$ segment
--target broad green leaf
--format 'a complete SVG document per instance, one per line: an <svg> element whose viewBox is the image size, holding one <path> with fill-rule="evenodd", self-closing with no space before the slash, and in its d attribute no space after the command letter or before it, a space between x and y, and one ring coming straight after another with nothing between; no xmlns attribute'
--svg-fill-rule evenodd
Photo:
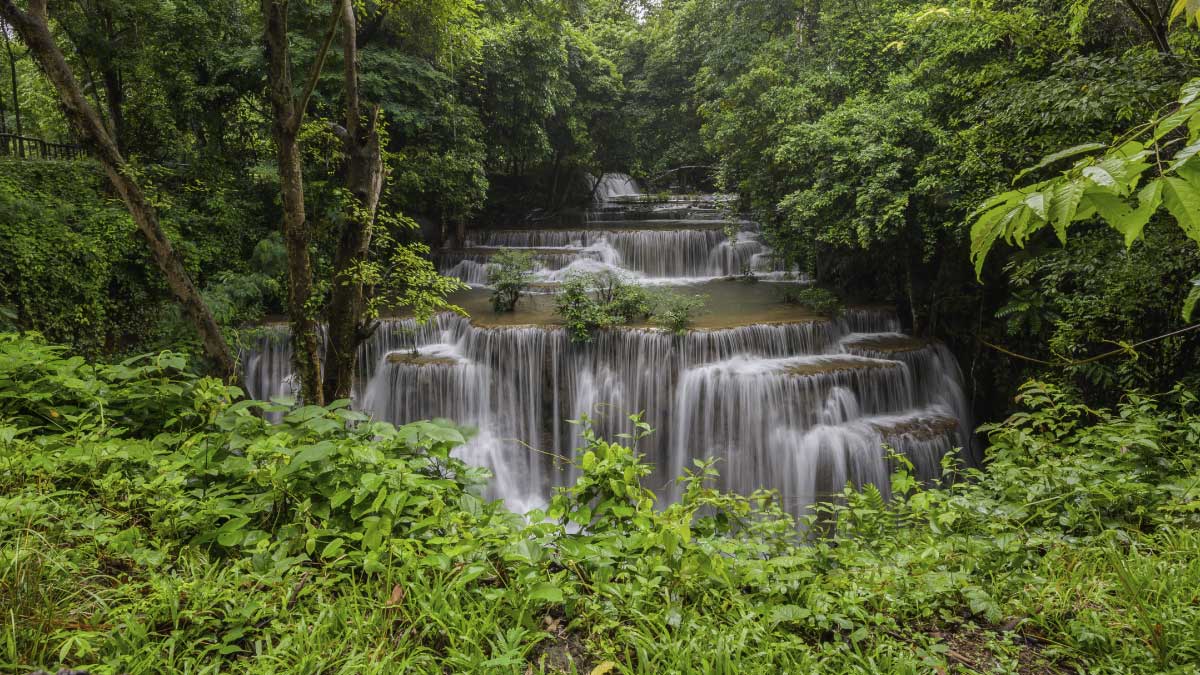
<svg viewBox="0 0 1200 675"><path fill-rule="evenodd" d="M1194 311L1197 304L1200 299L1200 276L1191 281L1191 289L1185 300L1182 312L1183 319L1188 322L1191 322Z"/></svg>
<svg viewBox="0 0 1200 675"><path fill-rule="evenodd" d="M1164 177L1163 201L1169 211L1176 219L1179 225L1188 237L1200 244L1200 191L1195 184L1176 177Z"/></svg>
<svg viewBox="0 0 1200 675"><path fill-rule="evenodd" d="M1138 195L1139 205L1135 212L1136 231L1126 231L1125 235L1127 248L1131 246L1134 241L1139 238L1144 227L1158 210L1162 203L1162 196L1164 184L1161 179L1155 179L1144 186Z"/></svg>
<svg viewBox="0 0 1200 675"><path fill-rule="evenodd" d="M1093 180L1097 185L1114 188L1115 193L1126 194L1133 189L1140 177L1151 165L1143 160L1147 155L1139 143L1122 145L1122 149L1107 157L1096 165L1084 168L1083 175Z"/></svg>
<svg viewBox="0 0 1200 675"><path fill-rule="evenodd" d="M1188 25L1194 24L1200 27L1200 0L1176 0L1176 4L1172 12L1171 21L1178 17L1181 13L1185 15L1185 20Z"/></svg>
<svg viewBox="0 0 1200 675"><path fill-rule="evenodd" d="M552 603L563 603L563 594L560 588L548 582L543 582L535 585L531 588L528 594L528 599L536 601L542 601Z"/></svg>
<svg viewBox="0 0 1200 675"><path fill-rule="evenodd" d="M812 611L804 607L789 604L775 607L771 613L770 620L772 624L787 623L793 623L805 620L812 615Z"/></svg>
<svg viewBox="0 0 1200 675"><path fill-rule="evenodd" d="M1053 223L1055 231L1061 243L1065 244L1067 228L1075 217L1081 199L1086 189L1087 185L1085 181L1076 179L1063 181L1055 187L1047 215L1049 220Z"/></svg>
<svg viewBox="0 0 1200 675"><path fill-rule="evenodd" d="M1029 236L1043 225L1045 221L1038 222L1033 227L1029 226L1034 211L1022 203L1007 214L1001 222L1007 240L1022 248Z"/></svg>
<svg viewBox="0 0 1200 675"><path fill-rule="evenodd" d="M314 445L305 447L293 457L288 465L279 471L279 476L284 476L289 475L311 463L319 461L329 456L334 451L336 446L331 442L327 441L323 441Z"/></svg>
<svg viewBox="0 0 1200 675"><path fill-rule="evenodd" d="M1003 230L1001 221L1008 212L1012 209L1006 205L996 207L982 215L973 225L971 231L971 253L976 269L977 277L981 276L982 268L985 259L992 246Z"/></svg>
<svg viewBox="0 0 1200 675"><path fill-rule="evenodd" d="M1200 152L1200 142L1196 142L1184 148L1175 154L1167 171L1176 171L1185 164L1189 160Z"/></svg>
<svg viewBox="0 0 1200 675"><path fill-rule="evenodd" d="M1098 165L1085 167L1082 172L1083 176L1091 180L1098 186L1116 188L1118 187L1118 183L1115 177L1106 169Z"/></svg>
<svg viewBox="0 0 1200 675"><path fill-rule="evenodd" d="M1124 143L1111 151L1108 156L1113 159L1117 157L1131 160L1143 158L1147 155L1146 146L1139 141L1133 140Z"/></svg>
<svg viewBox="0 0 1200 675"><path fill-rule="evenodd" d="M1086 153L1101 150L1107 147L1105 143L1091 142L1065 149L1046 156L1036 165L1023 170L1012 180L1015 183L1030 173L1050 165L1060 160Z"/></svg>
<svg viewBox="0 0 1200 675"><path fill-rule="evenodd" d="M322 551L321 558L330 559L337 557L343 550L344 539L338 536L327 544Z"/></svg>
<svg viewBox="0 0 1200 675"><path fill-rule="evenodd" d="M1200 185L1200 160L1185 162L1174 170L1178 177L1190 183Z"/></svg>
<svg viewBox="0 0 1200 675"><path fill-rule="evenodd" d="M1049 201L1045 192L1040 191L1029 194L1023 202L1027 206L1042 220L1047 220L1047 202Z"/></svg>
<svg viewBox="0 0 1200 675"><path fill-rule="evenodd" d="M336 508L346 502L353 494L351 490L347 488L343 488L334 493L334 494L330 499L330 503L331 507Z"/></svg>
<svg viewBox="0 0 1200 675"><path fill-rule="evenodd" d="M306 405L293 411L283 418L284 421L295 424L301 423L317 417L323 416L326 411L322 406Z"/></svg>
<svg viewBox="0 0 1200 675"><path fill-rule="evenodd" d="M1089 191L1086 196L1096 207L1099 214L1109 225L1124 235L1126 246L1131 246L1141 235L1147 222L1161 204L1163 185L1161 180L1155 180L1145 186L1139 194L1139 204L1137 208L1133 207L1124 199L1103 191Z"/></svg>
<svg viewBox="0 0 1200 675"><path fill-rule="evenodd" d="M1158 141L1185 123L1189 121L1192 116L1200 112L1200 100L1190 100L1188 103L1184 104L1173 112L1160 120L1156 126L1152 139Z"/></svg>
<svg viewBox="0 0 1200 675"><path fill-rule="evenodd" d="M230 519L219 528L217 532L217 540L220 545L228 547L234 546L240 543L245 535L244 528L250 521L249 517L239 516Z"/></svg>

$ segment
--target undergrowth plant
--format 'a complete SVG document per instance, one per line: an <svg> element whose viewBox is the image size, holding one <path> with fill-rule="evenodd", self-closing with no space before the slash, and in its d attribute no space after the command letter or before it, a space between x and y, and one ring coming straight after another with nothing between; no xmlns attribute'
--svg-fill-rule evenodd
<svg viewBox="0 0 1200 675"><path fill-rule="evenodd" d="M987 470L964 470L949 456L943 478L930 485L917 480L906 458L893 454L890 486L852 485L795 522L776 492L732 495L712 488L719 466L700 460L680 480L677 502L667 504L647 484L652 468L635 448L651 428L635 416L628 436L604 440L585 425L569 485L557 490L544 510L520 516L483 497L487 474L454 457L468 433L444 421L395 426L366 419L342 401L321 408L245 401L234 387L192 375L184 357L167 352L109 365L89 363L31 336L0 335L0 672L83 667L94 673L735 673L1191 673L1200 658L1200 534L1200 401L1183 388L1158 397L1131 394L1114 410L1090 409L1050 385L1031 383L1020 392L1021 413L983 430L991 440ZM283 421L269 425L256 412L281 412Z"/></svg>

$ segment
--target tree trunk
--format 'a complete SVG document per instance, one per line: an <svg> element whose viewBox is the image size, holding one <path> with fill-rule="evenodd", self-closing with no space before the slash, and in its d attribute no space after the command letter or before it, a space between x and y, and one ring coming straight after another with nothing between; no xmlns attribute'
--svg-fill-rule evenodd
<svg viewBox="0 0 1200 675"><path fill-rule="evenodd" d="M808 47L814 44L820 17L821 5L821 0L808 0L802 4L796 20L797 43L802 47Z"/></svg>
<svg viewBox="0 0 1200 675"><path fill-rule="evenodd" d="M124 98L119 74L112 64L105 64L101 73L104 83L107 104L113 137L119 150L126 152L128 147L125 130L125 123L123 115L123 104Z"/></svg>
<svg viewBox="0 0 1200 675"><path fill-rule="evenodd" d="M1124 4L1132 11L1145 30L1159 52L1167 55L1171 54L1171 48L1169 40L1169 7L1160 7L1158 0L1124 0Z"/></svg>
<svg viewBox="0 0 1200 675"><path fill-rule="evenodd" d="M273 112L273 135L276 142L283 208L283 232L288 261L288 307L295 373L301 384L301 396L306 403L320 406L324 403L321 375L320 335L314 296L313 272L310 252L311 232L306 219L302 165L298 136L308 102L317 81L340 17L335 13L334 23L310 71L306 87L299 100L293 99L290 54L288 40L288 0L263 0L262 9L265 21L264 35L268 65L269 97Z"/></svg>
<svg viewBox="0 0 1200 675"><path fill-rule="evenodd" d="M236 362L214 318L158 222L156 213L135 181L131 179L125 160L95 111L87 102L69 66L50 32L45 0L30 0L28 11L20 11L11 0L0 0L0 14L14 27L58 91L64 111L85 142L91 145L114 187L122 198L176 299L198 332L205 351L223 378L233 381L237 376Z"/></svg>
<svg viewBox="0 0 1200 675"><path fill-rule="evenodd" d="M327 401L350 398L356 368L358 347L372 333L367 321L365 291L358 268L367 261L380 197L385 177L378 127L380 112L378 106L373 106L369 115L362 119L358 74L357 24L351 0L333 0L334 10L341 13L343 42L344 90L346 102L346 127L334 127L343 142L346 159L346 186L353 201L346 214L335 254L333 284L327 318L328 330L325 358L324 394Z"/></svg>
<svg viewBox="0 0 1200 675"><path fill-rule="evenodd" d="M23 135L23 129L20 102L19 101L19 83L16 65L16 58L12 48L11 41L7 30L7 26L0 24L0 32L4 37L5 46L9 62L11 90L13 106L15 118L15 129L18 136ZM20 149L17 154L21 154Z"/></svg>

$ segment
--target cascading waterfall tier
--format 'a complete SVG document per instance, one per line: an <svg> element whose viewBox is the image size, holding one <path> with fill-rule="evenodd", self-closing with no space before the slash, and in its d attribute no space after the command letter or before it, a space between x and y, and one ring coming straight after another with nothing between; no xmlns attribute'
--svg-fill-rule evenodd
<svg viewBox="0 0 1200 675"><path fill-rule="evenodd" d="M627 414L640 411L656 432L637 446L657 468L650 484L668 497L676 496L673 480L696 459L718 457L723 488L747 492L763 487L778 489L793 512L800 513L815 500L850 483L874 482L886 493L889 468L885 444L910 457L922 479L938 476L941 457L952 448L970 446L962 411L966 408L956 364L937 343L917 343L897 334L894 317L881 311L851 310L833 322L819 320L696 331L679 336L648 328L602 331L591 344L572 344L563 328L551 326L482 328L461 317L443 314L424 326L403 319L385 320L361 350L355 406L394 424L441 417L478 428L478 433L459 454L468 461L490 468L496 475L492 493L518 511L543 504L552 487L572 478L565 459L578 447L580 428L566 421L588 417L598 433L608 436L632 430ZM284 327L274 337L263 337L247 360L246 381L252 395L263 398L289 393L290 350Z"/></svg>
<svg viewBox="0 0 1200 675"><path fill-rule="evenodd" d="M694 281L754 273L763 279L783 278L785 270L762 239L755 222L731 218L722 208L723 201L714 196L652 197L641 194L636 181L624 174L606 174L594 183L595 204L586 214L584 225L563 227L550 225L509 229L492 229L470 232L462 248L439 251L435 261L442 274L460 279L474 286L486 285L493 255L505 249L523 250L533 255L538 281L555 284L578 272L614 271L643 282L656 283L665 280Z"/></svg>
<svg viewBox="0 0 1200 675"><path fill-rule="evenodd" d="M708 291L716 327L677 335L650 328L602 330L587 344L572 343L563 327L552 325L479 326L460 316L443 315L424 325L401 319L384 320L361 349L353 403L378 418L396 423L443 417L479 429L459 455L494 472L493 494L520 511L545 503L552 487L572 480L569 458L581 443L581 427L567 422L586 418L603 438L633 431L628 414L639 413L656 432L637 444L655 468L650 487L669 498L678 497L675 479L697 459L718 458L722 488L748 493L760 488L778 489L793 514L849 484L875 483L886 495L890 463L887 447L908 456L923 480L939 476L942 457L954 447L967 448L962 460L973 463L970 415L956 361L944 345L903 336L891 311L848 310L832 321L780 310L763 285L713 279L728 276L800 283L780 268L753 223L728 220L717 197L646 198L629 176L607 175L596 184L597 201L584 226L492 230L473 233L465 249L441 252L436 260L440 270L477 286L486 285L491 257L505 248L528 251L536 259L542 292L577 272L611 270L637 283L681 286ZM246 357L246 381L252 395L263 399L294 393L286 328L268 330ZM526 298L524 312L506 318L544 324L553 317Z"/></svg>

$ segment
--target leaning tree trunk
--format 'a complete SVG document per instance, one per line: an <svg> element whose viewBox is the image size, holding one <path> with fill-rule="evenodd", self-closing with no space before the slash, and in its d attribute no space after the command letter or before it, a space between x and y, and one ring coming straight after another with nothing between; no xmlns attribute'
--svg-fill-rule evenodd
<svg viewBox="0 0 1200 675"><path fill-rule="evenodd" d="M0 13L31 50L41 67L58 91L65 113L85 142L91 145L114 187L122 198L176 299L198 332L205 350L222 376L229 380L237 378L236 362L215 320L160 225L155 211L136 182L131 178L125 160L95 110L87 102L69 66L50 32L45 0L31 0L27 11L20 11L11 0L0 0Z"/></svg>
<svg viewBox="0 0 1200 675"><path fill-rule="evenodd" d="M325 355L324 395L327 401L349 398L356 369L358 347L372 333L366 313L365 288L358 268L367 261L380 197L385 177L378 127L380 114L378 106L373 106L369 115L362 117L358 76L357 24L351 0L333 0L335 12L341 12L343 40L344 89L346 103L346 127L334 127L343 144L346 157L346 185L352 200L345 217L334 260L334 277L328 313L328 331Z"/></svg>
<svg viewBox="0 0 1200 675"><path fill-rule="evenodd" d="M288 0L263 0L262 9L265 21L264 33L268 65L269 97L273 112L273 134L277 150L283 208L283 232L288 261L288 307L295 372L301 386L301 396L306 403L320 405L324 403L321 375L320 339L310 249L312 231L306 219L302 165L298 137L308 103L316 84L341 16L335 12L331 27L310 70L304 90L299 99L294 99L288 39Z"/></svg>

